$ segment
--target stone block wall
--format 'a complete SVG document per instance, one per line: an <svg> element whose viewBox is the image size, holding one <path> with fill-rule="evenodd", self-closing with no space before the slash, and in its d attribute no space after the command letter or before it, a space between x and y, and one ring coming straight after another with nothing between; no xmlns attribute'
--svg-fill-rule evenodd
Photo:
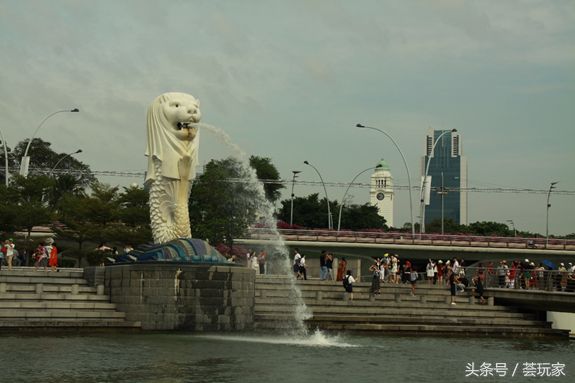
<svg viewBox="0 0 575 383"><path fill-rule="evenodd" d="M100 285L104 285L105 281L105 267L97 266L93 267L87 267L83 269L84 271L83 277L87 280L90 287L96 287Z"/></svg>
<svg viewBox="0 0 575 383"><path fill-rule="evenodd" d="M105 268L105 294L111 296L111 302L117 304L118 310L126 313L126 321L141 321L143 330L210 331L253 331L253 318L255 290L255 271L245 267L193 264L154 264L142 263L110 266Z"/></svg>

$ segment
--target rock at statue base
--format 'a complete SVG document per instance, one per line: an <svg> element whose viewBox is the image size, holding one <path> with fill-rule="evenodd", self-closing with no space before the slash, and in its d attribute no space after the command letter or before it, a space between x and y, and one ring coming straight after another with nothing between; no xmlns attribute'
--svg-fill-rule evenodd
<svg viewBox="0 0 575 383"><path fill-rule="evenodd" d="M197 238L180 238L161 245L152 244L142 245L119 258L116 263L153 261L176 262L191 262L214 263L228 263L227 259L205 241Z"/></svg>

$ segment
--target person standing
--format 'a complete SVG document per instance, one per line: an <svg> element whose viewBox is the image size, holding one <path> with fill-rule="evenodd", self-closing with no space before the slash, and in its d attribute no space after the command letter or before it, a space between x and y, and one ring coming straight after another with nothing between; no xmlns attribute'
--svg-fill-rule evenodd
<svg viewBox="0 0 575 383"><path fill-rule="evenodd" d="M7 241L2 241L0 244L0 269L1 271L2 264L4 260L4 255L6 254L7 250L5 246L5 242Z"/></svg>
<svg viewBox="0 0 575 383"><path fill-rule="evenodd" d="M306 269L310 266L306 265L306 255L304 254L302 254L299 265L299 272L301 276L302 276L304 280L307 280L307 274Z"/></svg>
<svg viewBox="0 0 575 383"><path fill-rule="evenodd" d="M260 272L260 274L265 274L265 251L261 251L258 256L258 260Z"/></svg>
<svg viewBox="0 0 575 383"><path fill-rule="evenodd" d="M370 266L369 270L373 272L372 284L371 285L370 292L374 294L375 295L380 295L380 266L379 257L374 263L374 264Z"/></svg>
<svg viewBox="0 0 575 383"><path fill-rule="evenodd" d="M303 276L300 273L299 268L301 257L300 253L299 255L299 250L300 249L296 248L294 250L295 256L294 254L293 266L293 270L295 274L296 279L298 279Z"/></svg>
<svg viewBox="0 0 575 383"><path fill-rule="evenodd" d="M482 282L480 277L476 276L472 280L475 286L472 290L472 294L475 299L475 292L477 291L478 294L482 302L482 306L486 304L486 300L483 296L484 290Z"/></svg>
<svg viewBox="0 0 575 383"><path fill-rule="evenodd" d="M351 270L347 270L346 274L347 275L342 278L343 280L343 284L345 289L350 295L350 300L353 301L353 284L356 280L353 278Z"/></svg>
<svg viewBox="0 0 575 383"><path fill-rule="evenodd" d="M417 269L415 267L411 267L410 272L410 281L412 285L412 289L411 294L412 297L415 297L415 291L418 275Z"/></svg>
<svg viewBox="0 0 575 383"><path fill-rule="evenodd" d="M456 287L459 281L455 273L451 273L449 277L448 282L450 286L451 298L451 305L456 305L455 301L456 291Z"/></svg>
<svg viewBox="0 0 575 383"><path fill-rule="evenodd" d="M443 280L444 274L443 269L444 271L443 265L443 261L441 260L440 259L437 263L437 285L441 286L442 284L443 286Z"/></svg>
<svg viewBox="0 0 575 383"><path fill-rule="evenodd" d="M46 273L47 271L46 261L47 259L47 254L43 243L42 243L38 245L37 252L37 262L36 267L34 271L36 272L39 266L45 267L44 268Z"/></svg>
<svg viewBox="0 0 575 383"><path fill-rule="evenodd" d="M342 281L346 274L347 270L347 263L345 259L345 258L342 257L341 261L339 262L337 276L337 281Z"/></svg>
<svg viewBox="0 0 575 383"><path fill-rule="evenodd" d="M331 281L334 281L333 270L333 254L331 253L329 253L326 258L326 262L327 274L330 278ZM326 275L326 279L327 281L327 277Z"/></svg>
<svg viewBox="0 0 575 383"><path fill-rule="evenodd" d="M325 280L327 276L327 272L326 259L327 255L325 250L322 250L321 253L319 260L320 258L320 281L321 281Z"/></svg>
<svg viewBox="0 0 575 383"><path fill-rule="evenodd" d="M398 270L398 261L397 254L391 256L391 268L390 275L391 275L390 279L390 283L394 283L398 284L398 274L397 276Z"/></svg>
<svg viewBox="0 0 575 383"><path fill-rule="evenodd" d="M6 256L9 269L10 270L11 270L12 264L12 260L14 253L14 247L13 240L14 239L10 238L6 241L5 245L6 249Z"/></svg>
<svg viewBox="0 0 575 383"><path fill-rule="evenodd" d="M433 282L435 275L435 266L432 260L430 258L429 261L426 267L426 272L428 280L428 285L432 285L434 281Z"/></svg>
<svg viewBox="0 0 575 383"><path fill-rule="evenodd" d="M51 271L54 272L59 272L59 270L57 267L57 245L55 242L52 244L52 248L50 252L49 263L50 268L51 266Z"/></svg>

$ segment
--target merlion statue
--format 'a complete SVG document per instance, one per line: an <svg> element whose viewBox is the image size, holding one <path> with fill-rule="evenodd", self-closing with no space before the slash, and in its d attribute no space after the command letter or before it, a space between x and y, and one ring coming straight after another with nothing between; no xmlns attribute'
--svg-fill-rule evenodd
<svg viewBox="0 0 575 383"><path fill-rule="evenodd" d="M147 175L144 185L150 187L150 196L149 201L152 232L155 244L162 244L180 238L191 238L191 232L188 208L188 200L191 190L192 183L196 175L195 168L198 164L198 157L199 135L198 127L192 124L200 122L201 114L199 108L200 102L190 95L182 93L165 93L157 98L150 104L147 114L147 147L145 155L149 157Z"/></svg>

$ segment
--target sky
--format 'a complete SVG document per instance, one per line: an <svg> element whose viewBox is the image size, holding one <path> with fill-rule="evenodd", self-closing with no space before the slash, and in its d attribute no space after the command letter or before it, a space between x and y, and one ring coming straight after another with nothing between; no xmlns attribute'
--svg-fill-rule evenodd
<svg viewBox="0 0 575 383"><path fill-rule="evenodd" d="M143 172L146 168L146 109L154 99L165 92L187 92L201 101L202 122L221 128L248 154L271 158L283 179L291 179L293 170L301 170L299 181L319 181L317 173L302 161L307 160L319 170L324 181L348 183L363 170L385 159L389 164L395 185L407 186L408 178L401 156L389 138L376 131L355 128L357 122L383 130L393 137L406 157L414 186L419 184L419 159L424 153L427 129L457 129L463 140L463 155L468 157L468 187L484 188L501 187L544 190L557 180L557 190L574 191L575 125L575 2L518 0L354 1L325 0L257 1L147 1L0 0L0 128L9 146L30 137L44 118L57 110L79 108L81 113L60 113L47 120L37 134L60 153L84 150L75 156L95 170ZM547 194L469 193L468 222L513 220L518 230L545 233ZM575 195L551 195L549 232L561 236L575 232ZM200 140L200 164L229 156L230 152L216 137L203 133ZM410 221L409 192L397 189L394 207L394 226ZM295 185L295 195L324 194L322 186ZM125 186L143 179L99 176L102 182ZM369 202L369 188L351 188L354 203ZM341 201L345 188L329 187L329 198ZM369 184L370 172L366 172L355 181ZM283 198L289 198L291 186L286 187ZM414 192L413 203L416 208L418 196Z"/></svg>

